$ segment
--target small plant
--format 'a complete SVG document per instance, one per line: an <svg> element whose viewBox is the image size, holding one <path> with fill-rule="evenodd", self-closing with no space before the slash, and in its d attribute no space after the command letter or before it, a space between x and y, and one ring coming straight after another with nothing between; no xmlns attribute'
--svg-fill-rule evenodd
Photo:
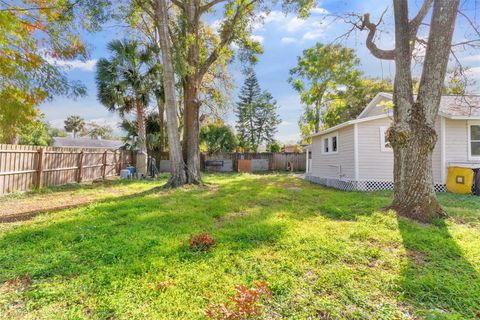
<svg viewBox="0 0 480 320"><path fill-rule="evenodd" d="M266 301L272 298L271 292L266 282L258 282L250 289L244 285L240 285L236 286L236 292L235 296L231 298L231 301L225 303L212 305L205 310L205 314L207 318L218 320L237 320L254 319L259 317L262 315Z"/></svg>
<svg viewBox="0 0 480 320"><path fill-rule="evenodd" d="M216 244L216 242L213 238L208 232L205 232L200 234L194 235L190 235L189 244L189 246L190 250L195 251L206 251Z"/></svg>

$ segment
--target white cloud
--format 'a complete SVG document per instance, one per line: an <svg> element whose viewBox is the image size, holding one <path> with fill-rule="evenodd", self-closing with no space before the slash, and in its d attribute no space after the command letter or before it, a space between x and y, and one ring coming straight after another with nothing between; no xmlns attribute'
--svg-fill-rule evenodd
<svg viewBox="0 0 480 320"><path fill-rule="evenodd" d="M328 10L325 9L320 7L317 7L310 10L311 15L312 14L327 14L329 13Z"/></svg>
<svg viewBox="0 0 480 320"><path fill-rule="evenodd" d="M218 33L220 31L220 27L221 27L224 20L222 19L217 19L213 21L210 25L210 26L214 31L214 32Z"/></svg>
<svg viewBox="0 0 480 320"><path fill-rule="evenodd" d="M286 44L296 42L296 39L302 39L303 41L316 40L323 37L328 26L326 22L320 19L317 14L324 14L328 12L327 10L319 7L312 10L312 15L304 20L294 15L286 15L282 12L277 10L259 15L259 22L254 27L255 30L263 30L265 25L272 24L279 30L283 31L285 35L282 39L282 43Z"/></svg>
<svg viewBox="0 0 480 320"><path fill-rule="evenodd" d="M288 20L285 27L287 32L291 32L290 33L299 31L300 29L305 28L305 27L308 23L307 24L307 19L301 19L297 17L293 17Z"/></svg>
<svg viewBox="0 0 480 320"><path fill-rule="evenodd" d="M291 44L297 42L297 39L292 37L284 37L280 39L283 44Z"/></svg>
<svg viewBox="0 0 480 320"><path fill-rule="evenodd" d="M264 41L264 37L260 35L251 35L251 39L260 43L263 43Z"/></svg>
<svg viewBox="0 0 480 320"><path fill-rule="evenodd" d="M324 36L324 32L321 28L320 30L307 31L303 36L302 39L307 40L313 40L322 38Z"/></svg>
<svg viewBox="0 0 480 320"><path fill-rule="evenodd" d="M92 59L84 61L78 60L71 60L71 61L55 59L51 58L46 58L47 62L51 64L70 71L75 70L75 69L83 71L90 72L94 71L97 61L96 59Z"/></svg>
<svg viewBox="0 0 480 320"><path fill-rule="evenodd" d="M281 126L291 126L295 124L293 122L285 121L285 120L281 122L280 125Z"/></svg>
<svg viewBox="0 0 480 320"><path fill-rule="evenodd" d="M466 70L467 77L468 76L469 76L473 78L480 79L480 67L474 67Z"/></svg>
<svg viewBox="0 0 480 320"><path fill-rule="evenodd" d="M480 54L476 55L472 55L462 58L463 61L468 62L480 62Z"/></svg>
<svg viewBox="0 0 480 320"><path fill-rule="evenodd" d="M273 10L275 11L271 11L268 15L264 14L265 25L266 24L274 22L280 22L284 21L287 17L288 16L280 11Z"/></svg>

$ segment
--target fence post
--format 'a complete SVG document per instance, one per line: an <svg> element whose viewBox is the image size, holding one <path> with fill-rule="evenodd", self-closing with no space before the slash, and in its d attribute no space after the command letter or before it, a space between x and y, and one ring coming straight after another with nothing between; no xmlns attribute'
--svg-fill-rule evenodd
<svg viewBox="0 0 480 320"><path fill-rule="evenodd" d="M45 150L44 148L40 148L38 151L37 173L36 187L38 188L42 188L43 187L44 159Z"/></svg>
<svg viewBox="0 0 480 320"><path fill-rule="evenodd" d="M103 155L102 160L102 179L105 179L106 175L107 160L107 156L108 150L106 150Z"/></svg>
<svg viewBox="0 0 480 320"><path fill-rule="evenodd" d="M121 149L119 152L118 164L117 167L118 167L117 172L118 170L118 175L120 175L120 173L123 167L123 152Z"/></svg>
<svg viewBox="0 0 480 320"><path fill-rule="evenodd" d="M77 181L79 183L81 183L83 179L83 162L84 152L83 150L79 153L78 164Z"/></svg>

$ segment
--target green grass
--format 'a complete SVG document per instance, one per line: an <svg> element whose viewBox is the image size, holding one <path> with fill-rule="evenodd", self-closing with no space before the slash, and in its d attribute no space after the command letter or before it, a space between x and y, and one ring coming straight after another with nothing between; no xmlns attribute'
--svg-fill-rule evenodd
<svg viewBox="0 0 480 320"><path fill-rule="evenodd" d="M473 319L480 316L480 198L441 194L440 199L452 218L425 225L398 218L391 212L381 211L389 204L391 193L367 193L343 192L314 185L287 175L206 175L207 187L164 191L159 189L160 182L144 182L136 195L125 198L111 198L86 206L39 216L30 221L2 225L0 231L0 312L6 318L49 319L202 319L204 309L210 305L227 301L234 293L235 285L244 284L251 286L256 280L268 281L273 294L263 318L268 319L428 319ZM188 251L187 243L190 234L208 231L217 240L217 245L205 254Z"/></svg>

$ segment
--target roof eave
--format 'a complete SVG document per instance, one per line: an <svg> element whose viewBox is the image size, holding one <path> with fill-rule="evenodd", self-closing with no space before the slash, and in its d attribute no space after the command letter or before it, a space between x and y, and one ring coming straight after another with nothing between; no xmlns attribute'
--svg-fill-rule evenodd
<svg viewBox="0 0 480 320"><path fill-rule="evenodd" d="M443 117L446 118L453 120L480 120L480 115L476 116L459 116L447 114L443 112L440 111L438 114L438 115Z"/></svg>
<svg viewBox="0 0 480 320"><path fill-rule="evenodd" d="M380 115L374 116L363 118L352 120L342 123L338 125L308 136L306 137L309 138L313 138L315 137L324 135L338 130L353 124L371 121L379 119L386 118L390 116L390 114L384 114Z"/></svg>

